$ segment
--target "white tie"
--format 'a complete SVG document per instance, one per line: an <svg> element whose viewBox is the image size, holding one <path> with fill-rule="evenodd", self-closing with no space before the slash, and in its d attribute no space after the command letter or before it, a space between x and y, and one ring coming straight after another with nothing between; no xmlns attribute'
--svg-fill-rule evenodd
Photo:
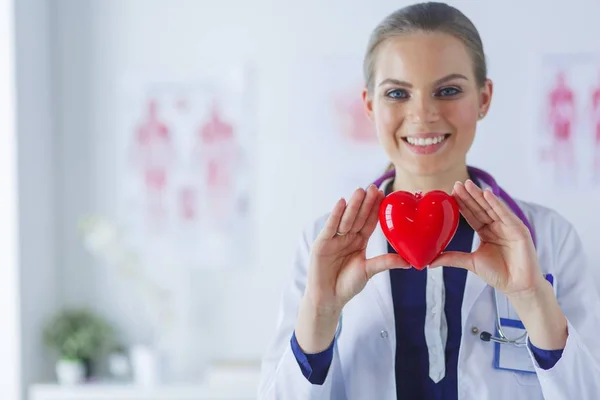
<svg viewBox="0 0 600 400"><path fill-rule="evenodd" d="M426 314L424 330L428 349L429 363L429 376L436 384L443 379L445 375L445 348L448 328L444 310L445 298L445 289L443 275L444 266L427 270L426 295Z"/></svg>

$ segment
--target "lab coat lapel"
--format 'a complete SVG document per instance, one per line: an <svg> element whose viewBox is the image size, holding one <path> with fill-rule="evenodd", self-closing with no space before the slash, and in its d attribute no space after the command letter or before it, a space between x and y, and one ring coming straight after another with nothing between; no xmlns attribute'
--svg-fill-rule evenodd
<svg viewBox="0 0 600 400"><path fill-rule="evenodd" d="M467 318L475 302L487 285L479 276L469 271L467 275L467 278L465 286L461 314L462 326L465 326ZM472 248L471 252L476 251L480 244L480 239L477 233L474 233ZM476 182L481 189L484 190L490 187L484 181L480 180Z"/></svg>
<svg viewBox="0 0 600 400"><path fill-rule="evenodd" d="M475 302L487 285L479 276L469 271L467 277L464 292L462 308L461 314L462 326L465 326L467 318ZM472 252L474 252L478 247L480 243L479 237L476 232L473 239Z"/></svg>
<svg viewBox="0 0 600 400"><path fill-rule="evenodd" d="M389 332L394 325L393 299L391 293L391 284L389 271L383 271L372 277L370 283L373 285L378 304L382 310ZM369 259L387 253L387 241L379 224L377 226L369 241L366 251L366 257Z"/></svg>
<svg viewBox="0 0 600 400"><path fill-rule="evenodd" d="M392 300L390 275L389 271L383 271L371 278L370 283L374 287L374 292L377 302L381 309L384 317L388 332L394 332L393 328L395 327L394 321L393 298ZM378 223L367 245L366 254L367 259L388 253L388 244L384 234L379 223ZM385 192L386 186L394 180L391 178L386 180L380 185L380 189Z"/></svg>

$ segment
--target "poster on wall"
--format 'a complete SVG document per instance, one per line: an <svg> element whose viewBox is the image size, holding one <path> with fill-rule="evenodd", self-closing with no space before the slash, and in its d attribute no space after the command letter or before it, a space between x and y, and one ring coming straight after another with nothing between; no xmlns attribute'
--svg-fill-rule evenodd
<svg viewBox="0 0 600 400"><path fill-rule="evenodd" d="M135 76L124 78L119 94L117 145L117 197L118 219L136 249L145 259L154 263L193 268L230 268L241 263L247 265L252 258L252 200L253 164L252 111L249 105L249 72L242 68L231 68L186 79L172 80L161 78Z"/></svg>
<svg viewBox="0 0 600 400"><path fill-rule="evenodd" d="M545 185L560 188L579 188L600 187L600 54L555 54L542 56L539 74L540 82L535 100L537 111L537 134L535 138L535 159L539 173L537 178Z"/></svg>
<svg viewBox="0 0 600 400"><path fill-rule="evenodd" d="M307 133L302 137L310 144L312 154L321 165L321 169L328 174L331 191L337 195L348 196L358 187L366 187L382 173L387 165L388 159L381 147L373 124L366 113L362 97L364 82L362 71L362 58L335 58L303 62L297 69L303 73L295 80L299 83L293 91L298 98L306 99L302 102L303 111L295 125Z"/></svg>

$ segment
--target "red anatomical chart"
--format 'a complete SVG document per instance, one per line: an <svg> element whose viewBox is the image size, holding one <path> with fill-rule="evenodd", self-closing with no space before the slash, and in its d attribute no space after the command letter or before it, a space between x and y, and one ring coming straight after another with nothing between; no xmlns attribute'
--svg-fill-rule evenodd
<svg viewBox="0 0 600 400"><path fill-rule="evenodd" d="M575 157L574 138L575 118L576 114L575 95L574 91L567 80L566 75L564 71L557 71L555 78L555 82L548 93L547 97L549 113L547 117L550 127L550 131L552 144L547 155L548 159L553 165L556 179L564 181L574 178L574 167Z"/></svg>
<svg viewBox="0 0 600 400"><path fill-rule="evenodd" d="M160 120L157 110L157 101L153 99L147 99L145 114L140 115L139 124L136 128L133 135L134 167L144 191L144 211L149 221L154 221L167 218L167 207L166 203L167 187L169 180L169 174L173 166L174 158L174 151L171 133L168 126Z"/></svg>
<svg viewBox="0 0 600 400"><path fill-rule="evenodd" d="M372 121L368 118L363 101L361 97L361 87L357 85L345 90L339 90L332 98L334 115L337 121L337 134L344 140L361 144L370 144L377 143L377 136Z"/></svg>
<svg viewBox="0 0 600 400"><path fill-rule="evenodd" d="M558 54L544 56L540 73L541 81L540 91L537 100L539 115L539 133L534 140L537 147L539 164L537 168L540 172L537 179L555 187L586 188L600 184L600 57L592 54Z"/></svg>
<svg viewBox="0 0 600 400"><path fill-rule="evenodd" d="M233 126L224 116L218 106L214 104L211 108L209 113L199 126L196 132L196 143L194 156L201 166L203 182L210 209L216 219L221 220L226 219L231 197L235 188L235 170L238 153L238 145Z"/></svg>
<svg viewBox="0 0 600 400"><path fill-rule="evenodd" d="M119 221L127 230L138 251L149 260L178 265L206 268L217 268L235 266L250 259L249 252L253 249L250 219L252 208L250 184L254 179L250 150L252 144L249 109L246 104L246 82L237 75L235 79L214 77L183 81L153 80L139 80L129 84L122 97L124 104L116 111L119 115L117 190Z"/></svg>

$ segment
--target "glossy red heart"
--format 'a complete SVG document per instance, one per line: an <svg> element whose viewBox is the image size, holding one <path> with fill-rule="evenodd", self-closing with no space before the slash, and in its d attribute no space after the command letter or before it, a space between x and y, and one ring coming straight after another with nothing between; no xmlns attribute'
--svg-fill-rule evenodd
<svg viewBox="0 0 600 400"><path fill-rule="evenodd" d="M450 242L457 230L460 217L458 204L453 197L442 191L434 190L423 195L419 192L415 194L404 191L396 191L385 197L381 204L379 212L379 221L384 234L392 247L408 262L417 269L422 270L438 257Z"/></svg>

